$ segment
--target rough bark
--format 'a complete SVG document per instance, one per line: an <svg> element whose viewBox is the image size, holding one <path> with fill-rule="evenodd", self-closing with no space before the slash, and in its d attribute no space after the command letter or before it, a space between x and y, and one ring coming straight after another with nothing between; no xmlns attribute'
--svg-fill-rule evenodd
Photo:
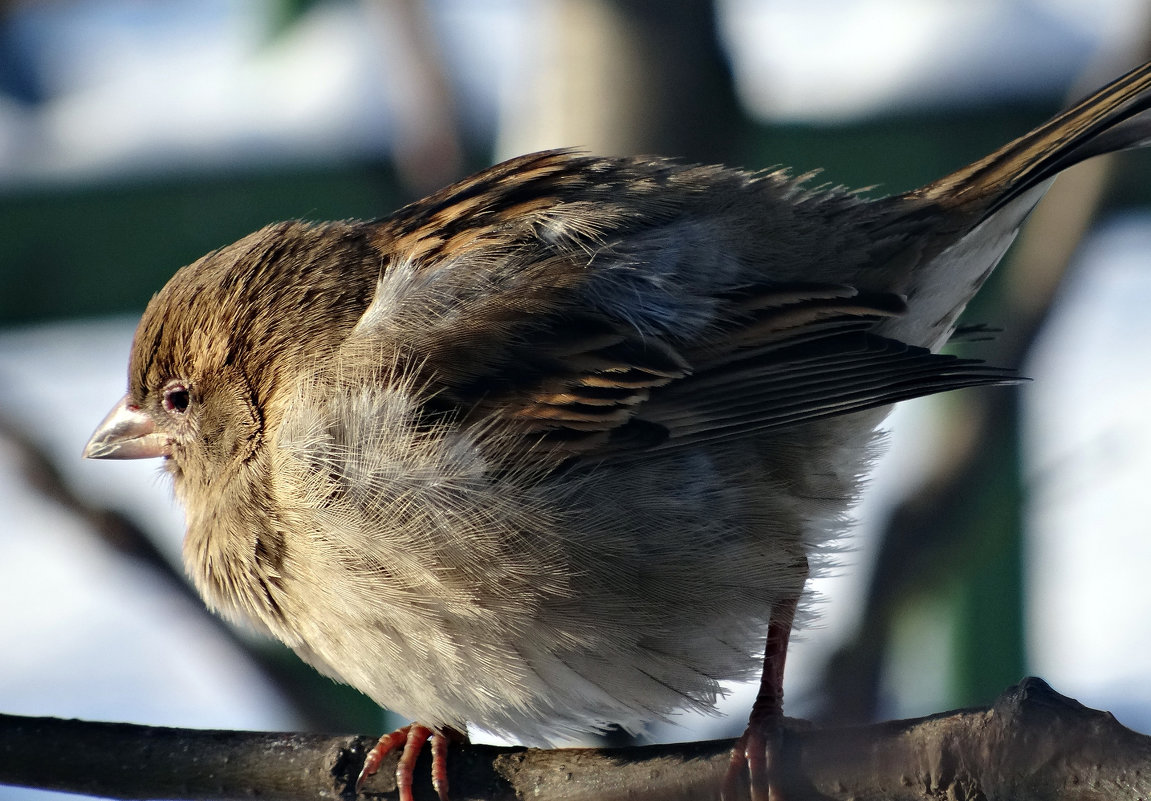
<svg viewBox="0 0 1151 801"><path fill-rule="evenodd" d="M1076 801L1138 799L1151 796L1151 738L1123 728L1109 713L1088 709L1032 677L1004 692L991 708L958 711L917 719L850 728L816 729L791 721L784 741L782 786L789 801L838 799L908 801L926 799L1009 799L1013 801ZM227 799L352 799L351 787L374 737L188 730L0 715L0 782L116 798ZM554 801L629 799L715 799L733 741L610 749L539 749L456 746L448 753L452 801L538 798ZM392 756L360 794L365 798L395 798ZM432 798L425 753L417 770L416 799Z"/></svg>

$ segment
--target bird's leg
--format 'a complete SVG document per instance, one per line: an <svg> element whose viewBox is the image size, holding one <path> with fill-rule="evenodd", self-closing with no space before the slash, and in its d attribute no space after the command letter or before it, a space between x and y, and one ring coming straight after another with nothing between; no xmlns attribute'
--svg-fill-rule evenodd
<svg viewBox="0 0 1151 801"><path fill-rule="evenodd" d="M402 743L403 750L396 766L397 789L400 801L413 801L414 768L420 752L426 742L431 739L432 763L432 785L440 801L448 801L447 754L448 734L435 732L417 722L382 736L365 758L364 764L356 783L356 793L360 791L364 782L377 772L384 757Z"/></svg>
<svg viewBox="0 0 1151 801"><path fill-rule="evenodd" d="M783 714L782 710L784 669L789 639L798 603L798 597L778 601L770 616L760 687L751 712L746 730L734 747L730 765L724 780L722 795L728 801L736 797L734 792L746 767L752 801L784 801L778 786Z"/></svg>

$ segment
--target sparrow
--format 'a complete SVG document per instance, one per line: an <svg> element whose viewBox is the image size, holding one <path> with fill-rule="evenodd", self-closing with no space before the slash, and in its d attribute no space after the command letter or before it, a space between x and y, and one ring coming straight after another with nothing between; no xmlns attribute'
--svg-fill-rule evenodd
<svg viewBox="0 0 1151 801"><path fill-rule="evenodd" d="M534 745L615 725L633 731L684 709L712 711L723 681L760 678L760 690L725 783L726 793L747 780L755 798L779 798L777 758L786 647L809 574L823 567L878 449L875 428L897 400L1013 380L1010 373L938 351L1057 173L1089 156L1142 145L1151 128L1139 115L1151 103L1151 65L1144 65L995 153L919 189L881 198L814 183L811 176L688 165L662 158L601 158L561 149L515 157L375 221L272 224L179 270L149 303L134 337L126 395L99 426L84 451L88 458L161 458L187 514L183 556L192 580L213 611L264 628L320 671L414 721L373 748L361 779L393 748L404 748L397 774L401 799L411 801L414 759L430 737L436 791L447 798L445 743L472 727Z"/></svg>

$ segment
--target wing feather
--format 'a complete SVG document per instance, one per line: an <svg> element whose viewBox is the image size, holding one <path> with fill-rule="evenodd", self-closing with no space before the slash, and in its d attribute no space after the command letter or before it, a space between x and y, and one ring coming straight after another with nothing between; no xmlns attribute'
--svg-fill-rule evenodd
<svg viewBox="0 0 1151 801"><path fill-rule="evenodd" d="M771 287L765 293L732 301L728 321L707 344L678 351L667 341L622 330L572 341L561 340L550 349L534 341L531 352L548 351L553 359L549 373L532 377L505 394L485 398L478 406L523 433L524 448L512 457L552 458L556 455L593 460L714 443L887 405L897 401L965 387L1012 382L1014 374L975 361L937 353L878 335L874 330L881 321L904 312L898 296L861 293L849 287ZM605 320L584 325L609 326Z"/></svg>

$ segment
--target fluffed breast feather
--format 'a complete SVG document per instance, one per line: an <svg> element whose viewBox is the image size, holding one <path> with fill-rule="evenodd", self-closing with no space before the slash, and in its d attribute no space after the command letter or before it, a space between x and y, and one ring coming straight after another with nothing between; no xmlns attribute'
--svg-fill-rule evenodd
<svg viewBox="0 0 1151 801"><path fill-rule="evenodd" d="M588 719L637 727L645 720L667 716L680 702L708 709L724 676L754 676L763 634L752 621L779 592L794 591L794 560L801 558L799 541L748 548L738 533L747 526L793 519L792 503L717 482L712 471L734 469L699 454L676 454L620 472L567 470L561 482L548 470L529 465L509 473L498 450L502 434L482 426L431 430L422 421L422 386L408 381L382 385L351 368L303 385L284 415L274 454L275 504L297 536L287 546L282 573L287 632L279 632L313 664L407 714L418 714L433 725L462 726L481 719L489 730L542 742L588 728ZM435 688L404 670L380 670L380 665L421 664L442 679ZM715 590L731 583L723 559L745 560L750 572L740 587ZM507 690L500 698L475 691L495 682ZM677 704L652 704L672 687ZM714 622L701 628L689 624L696 617ZM301 596L309 599L305 607L290 606ZM708 559L683 559L695 551Z"/></svg>

